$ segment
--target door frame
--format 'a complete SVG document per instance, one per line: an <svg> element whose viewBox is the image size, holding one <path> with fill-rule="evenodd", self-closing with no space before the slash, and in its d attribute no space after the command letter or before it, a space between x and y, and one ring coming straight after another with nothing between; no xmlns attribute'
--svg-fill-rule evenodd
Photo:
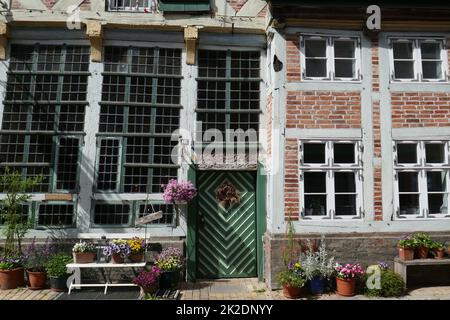
<svg viewBox="0 0 450 320"><path fill-rule="evenodd" d="M264 261L263 238L266 228L266 176L264 166L259 162L256 172L256 184L255 189L256 201L256 238L257 260L257 275L259 280L262 282L264 273ZM195 282L197 278L197 240L198 236L197 231L197 223L198 201L197 197L188 204L187 221L186 248L186 267L187 281ZM197 186L198 171L197 166L191 165L188 170L187 179Z"/></svg>

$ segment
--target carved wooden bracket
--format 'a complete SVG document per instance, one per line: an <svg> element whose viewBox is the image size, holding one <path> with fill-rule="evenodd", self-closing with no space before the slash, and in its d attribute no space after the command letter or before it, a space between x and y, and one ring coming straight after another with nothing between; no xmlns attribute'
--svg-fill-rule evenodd
<svg viewBox="0 0 450 320"><path fill-rule="evenodd" d="M8 43L9 32L9 28L7 24L3 22L0 22L0 60L6 60L6 54Z"/></svg>
<svg viewBox="0 0 450 320"><path fill-rule="evenodd" d="M102 60L103 32L101 22L97 21L91 21L87 20L86 23L86 33L89 38L91 46L90 53L90 57L91 61L96 62L101 62Z"/></svg>
<svg viewBox="0 0 450 320"><path fill-rule="evenodd" d="M195 64L196 56L196 51L198 36L198 27L194 26L189 26L184 28L184 38L186 46L186 63L189 65L193 65Z"/></svg>

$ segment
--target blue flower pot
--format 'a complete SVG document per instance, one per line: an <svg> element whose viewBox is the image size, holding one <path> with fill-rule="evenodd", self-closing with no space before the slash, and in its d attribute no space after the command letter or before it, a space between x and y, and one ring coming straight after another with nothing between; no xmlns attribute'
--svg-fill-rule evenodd
<svg viewBox="0 0 450 320"><path fill-rule="evenodd" d="M309 281L310 289L310 290L312 294L320 294L324 293L325 287L325 279L317 277L314 278Z"/></svg>

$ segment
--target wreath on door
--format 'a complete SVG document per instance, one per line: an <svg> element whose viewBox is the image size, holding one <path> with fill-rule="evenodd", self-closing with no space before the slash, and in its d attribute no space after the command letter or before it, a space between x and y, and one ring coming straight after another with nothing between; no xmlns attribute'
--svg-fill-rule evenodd
<svg viewBox="0 0 450 320"><path fill-rule="evenodd" d="M240 197L239 193L234 186L234 185L229 182L224 182L216 191L216 198L217 200L223 208L228 209L230 206L240 202Z"/></svg>

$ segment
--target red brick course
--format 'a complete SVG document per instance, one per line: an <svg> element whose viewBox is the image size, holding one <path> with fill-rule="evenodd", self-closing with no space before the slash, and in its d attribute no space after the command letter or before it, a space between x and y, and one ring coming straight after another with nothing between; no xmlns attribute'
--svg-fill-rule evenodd
<svg viewBox="0 0 450 320"><path fill-rule="evenodd" d="M286 40L286 69L287 74L286 74L288 82L300 82L301 80L300 52L299 41L299 37L293 37Z"/></svg>
<svg viewBox="0 0 450 320"><path fill-rule="evenodd" d="M242 7L248 0L227 0L227 1L236 12L239 12Z"/></svg>
<svg viewBox="0 0 450 320"><path fill-rule="evenodd" d="M377 221L382 221L383 219L382 206L382 175L381 168L379 167L375 167L374 170L374 219Z"/></svg>
<svg viewBox="0 0 450 320"><path fill-rule="evenodd" d="M392 128L398 128L431 127L450 126L450 93L424 92L393 92L391 95L392 117Z"/></svg>
<svg viewBox="0 0 450 320"><path fill-rule="evenodd" d="M286 122L287 128L360 128L361 124L361 97L360 92L352 91L341 92L327 91L289 91L287 95L287 117Z"/></svg>
<svg viewBox="0 0 450 320"><path fill-rule="evenodd" d="M284 172L285 176L284 183L285 216L285 219L298 220L299 218L299 197L298 154L298 144L297 139L286 139L285 146L285 157L284 161L285 167Z"/></svg>

